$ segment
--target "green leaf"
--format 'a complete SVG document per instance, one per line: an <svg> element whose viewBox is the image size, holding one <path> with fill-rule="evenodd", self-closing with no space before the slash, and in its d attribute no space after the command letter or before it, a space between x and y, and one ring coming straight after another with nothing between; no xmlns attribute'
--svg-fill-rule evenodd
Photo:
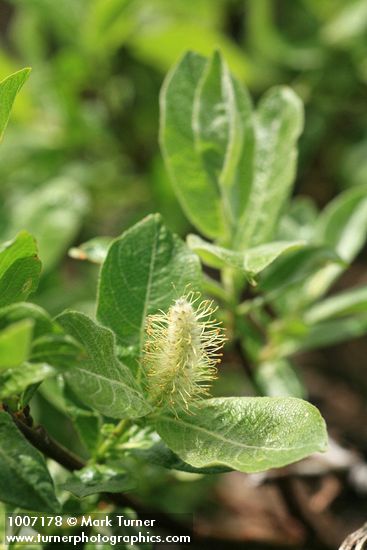
<svg viewBox="0 0 367 550"><path fill-rule="evenodd" d="M13 209L10 221L10 232L14 232L20 229L25 228L37 238L40 256L43 260L45 271L49 270L56 264L67 249L80 227L83 215L86 211L88 203L86 195L76 181L64 178L60 178L47 183L47 186L39 188L25 195L18 199Z"/></svg>
<svg viewBox="0 0 367 550"><path fill-rule="evenodd" d="M53 324L51 317L40 307L34 304L18 302L20 303L11 304L0 309L0 329L7 327L10 324L29 319L33 322L33 335L35 339L45 334L57 332L59 330L54 322Z"/></svg>
<svg viewBox="0 0 367 550"><path fill-rule="evenodd" d="M320 242L328 245L333 248L342 259L347 262L351 262L356 256L365 242L367 234L367 186L359 186L341 194L328 204L319 217L315 230L316 239Z"/></svg>
<svg viewBox="0 0 367 550"><path fill-rule="evenodd" d="M292 365L284 359L280 359L278 360L263 362L256 367L254 374L257 385L263 392L263 394L272 397L291 397L304 398L306 393L304 387Z"/></svg>
<svg viewBox="0 0 367 550"><path fill-rule="evenodd" d="M53 483L42 456L34 447L30 445L16 427L8 414L0 411L0 439L3 443L0 448L0 499L5 502L14 506L29 510L44 512L58 512L60 507L55 495Z"/></svg>
<svg viewBox="0 0 367 550"><path fill-rule="evenodd" d="M27 370L28 376L25 378L27 385L22 396L22 402L24 406L28 403L40 384L43 380L43 374L47 373L47 377L54 375L54 370L46 371L43 364L48 362L48 357L44 354L35 358L34 347L39 338L49 335L54 335L62 330L52 320L50 316L40 307L29 303L15 303L0 309L0 329L8 327L14 324L29 323L32 325L32 333L33 339L31 352L24 357L23 360L27 359L31 362L40 364L37 366L28 366ZM7 392L17 393L16 388L21 387L22 382L21 372L21 368L15 372L6 374L7 388ZM30 378L35 372L35 384L30 383ZM51 351L55 354L55 348Z"/></svg>
<svg viewBox="0 0 367 550"><path fill-rule="evenodd" d="M325 424L317 409L307 402L294 398L241 398L231 397L209 399L196 409L194 414L182 414L178 417L163 416L157 419L156 424L157 431L164 441L181 459L195 467L208 467L223 465L244 472L256 472L276 467L280 467L304 458L314 452L326 450L327 436Z"/></svg>
<svg viewBox="0 0 367 550"><path fill-rule="evenodd" d="M315 240L333 249L345 263L341 265L330 265L319 271L306 282L304 292L308 295L310 300L314 300L323 295L348 264L353 261L365 243L367 234L367 186L359 186L341 194L330 203L321 214L315 228Z"/></svg>
<svg viewBox="0 0 367 550"><path fill-rule="evenodd" d="M96 450L97 446L100 444L102 420L101 415L82 404L80 400L75 395L62 376L59 376L45 380L40 389L42 396L55 408L64 415L70 417L81 441L85 448L92 453Z"/></svg>
<svg viewBox="0 0 367 550"><path fill-rule="evenodd" d="M253 175L253 179L246 206L239 225L235 242L236 248L244 249L262 244L273 237L280 214L286 200L288 199L295 174L297 154L296 143L303 126L303 108L300 99L289 87L274 87L265 94L261 100L257 109L255 120L255 145Z"/></svg>
<svg viewBox="0 0 367 550"><path fill-rule="evenodd" d="M355 288L330 297L318 303L306 311L304 315L304 320L310 324L322 321L335 317L345 316L362 313L367 313L367 286L362 286L364 287Z"/></svg>
<svg viewBox="0 0 367 550"><path fill-rule="evenodd" d="M194 135L192 124L195 92L202 76L206 65L206 59L189 51L169 73L162 88L160 102L161 111L160 130L160 142L163 156L177 195L186 214L192 223L203 233L209 237L216 238L223 236L225 229L225 223L223 215L219 191L204 169L199 152L195 148Z"/></svg>
<svg viewBox="0 0 367 550"><path fill-rule="evenodd" d="M101 271L99 289L97 316L100 322L114 331L121 346L135 346L137 356L143 345L146 316L168 308L174 299L184 294L188 284L194 289L200 285L201 279L200 263L196 255L191 252L181 240L164 226L159 215L150 215L127 231L111 245Z"/></svg>
<svg viewBox="0 0 367 550"><path fill-rule="evenodd" d="M202 157L205 169L210 178L220 190L227 219L233 227L244 208L252 177L253 151L254 139L252 123L252 107L250 98L246 90L237 82L233 79L227 66L217 51L208 62L197 88L194 101L193 126L195 137L196 149Z"/></svg>
<svg viewBox="0 0 367 550"><path fill-rule="evenodd" d="M40 337L33 342L30 360L33 362L45 362L62 369L67 368L79 358L83 353L83 348L74 340L70 336L62 334L48 334Z"/></svg>
<svg viewBox="0 0 367 550"><path fill-rule="evenodd" d="M124 472L117 472L110 467L102 465L96 465L87 467L74 474L74 476L69 478L66 482L62 484L61 488L70 492L78 498L83 498L93 494L106 492L111 493L126 492L134 489L135 485L130 475Z"/></svg>
<svg viewBox="0 0 367 550"><path fill-rule="evenodd" d="M277 236L281 240L302 239L309 241L313 236L317 218L318 216L318 211L314 202L310 197L302 196L297 196L290 202L289 206L280 221Z"/></svg>
<svg viewBox="0 0 367 550"><path fill-rule="evenodd" d="M163 441L159 441L147 449L137 449L133 451L134 455L148 463L151 463L166 468L190 473L209 474L216 474L231 471L231 468L223 466L219 466L199 468L194 467L180 459L171 449L165 445Z"/></svg>
<svg viewBox="0 0 367 550"><path fill-rule="evenodd" d="M303 241L273 242L248 249L244 252L239 252L235 251L209 243L195 235L189 235L187 238L187 245L198 254L206 265L216 268L221 269L227 266L230 266L245 272L250 279L262 271L281 256L304 247L306 243Z"/></svg>
<svg viewBox="0 0 367 550"><path fill-rule="evenodd" d="M95 0L88 8L85 12L86 16L85 21L83 21L83 39L84 45L93 55L98 54L99 57L109 55L116 49L122 46L131 33L133 33L136 25L136 15L135 17L136 6L128 0Z"/></svg>
<svg viewBox="0 0 367 550"><path fill-rule="evenodd" d="M61 392L61 398L63 401L63 411L71 418L81 441L90 453L94 453L97 449L101 441L102 433L101 435L102 419L100 414L88 407L84 406L64 380L60 378L55 381L60 383L59 385ZM51 393L51 401L53 404L54 401Z"/></svg>
<svg viewBox="0 0 367 550"><path fill-rule="evenodd" d="M95 453L101 441L101 429L102 423L100 415L94 411L83 409L80 407L76 407L68 406L68 413L71 418L80 440L85 447L91 454Z"/></svg>
<svg viewBox="0 0 367 550"><path fill-rule="evenodd" d="M34 237L25 231L21 231L13 240L3 243L0 247L0 277L2 277L15 261L24 258L37 255L37 246Z"/></svg>
<svg viewBox="0 0 367 550"><path fill-rule="evenodd" d="M328 264L335 264L344 265L343 261L340 259L334 251L327 247L314 245L308 245L308 246L284 256L280 258L270 266L262 275L259 285L259 289L265 293L286 292L291 287L297 287L299 292L300 282L304 282L312 273Z"/></svg>
<svg viewBox="0 0 367 550"><path fill-rule="evenodd" d="M90 240L82 244L77 247L74 247L69 250L69 256L74 259L81 260L87 260L93 263L102 264L107 257L108 249L113 239L110 237L98 237Z"/></svg>
<svg viewBox="0 0 367 550"><path fill-rule="evenodd" d="M22 393L28 386L36 384L51 376L55 376L57 372L54 368L47 364L43 363L35 363L25 362L20 366L5 370L0 370L0 399L5 399Z"/></svg>
<svg viewBox="0 0 367 550"><path fill-rule="evenodd" d="M361 36L363 37L366 29L367 15L367 4L362 0L357 0L353 2L340 5L341 9L337 9L332 13L332 17L328 18L326 24L321 30L321 37L329 44L333 46L338 45L344 45L350 42L355 43L356 39Z"/></svg>
<svg viewBox="0 0 367 550"><path fill-rule="evenodd" d="M214 268L221 269L225 267L230 266L240 270L244 270L244 256L242 253L209 243L198 236L193 234L187 235L187 244L191 250L197 253L202 260L204 264Z"/></svg>
<svg viewBox="0 0 367 550"><path fill-rule="evenodd" d="M31 292L35 291L37 287L41 268L41 263L37 255L37 249L36 244L32 236L23 230L14 239L3 244L0 250L0 308L14 302L25 300Z"/></svg>
<svg viewBox="0 0 367 550"><path fill-rule="evenodd" d="M295 317L286 317L281 321L275 321L268 329L268 344L262 348L261 353L263 360L285 357L300 351L310 350L329 346L363 336L367 333L367 312L357 314L355 312L353 316L337 318L326 318L317 322L313 322L302 319L299 312L295 312Z"/></svg>
<svg viewBox="0 0 367 550"><path fill-rule="evenodd" d="M338 319L327 320L323 322L312 324L304 337L299 339L284 343L284 351L288 354L294 353L298 351L315 349L325 347L364 336L367 332L367 315L362 315L358 316Z"/></svg>
<svg viewBox="0 0 367 550"><path fill-rule="evenodd" d="M4 330L0 332L0 371L3 369L17 367L27 359L29 352L31 343L33 327L33 322L30 320L24 320L9 326Z"/></svg>
<svg viewBox="0 0 367 550"><path fill-rule="evenodd" d="M282 87L274 88L265 95L258 107L254 124L251 103L243 88L232 78L227 67L217 52L209 61L189 52L169 74L162 89L161 102L161 144L163 155L177 194L188 217L202 233L214 239L234 240L234 247L241 250L264 243L272 238L282 209L289 196L296 166L296 142L303 125L302 103L290 88Z"/></svg>
<svg viewBox="0 0 367 550"><path fill-rule="evenodd" d="M140 388L134 379L129 369L117 359L116 355L114 334L109 329L99 326L85 315L77 312L70 311L60 315L56 319L66 332L84 347L84 356L79 358L75 364L71 365L65 376L72 389L81 401L102 413L113 418L136 417L144 416L150 412L150 407L144 399Z"/></svg>
<svg viewBox="0 0 367 550"><path fill-rule="evenodd" d="M1 142L5 130L9 120L11 111L15 98L30 74L31 68L24 68L12 74L0 82L0 140Z"/></svg>
<svg viewBox="0 0 367 550"><path fill-rule="evenodd" d="M250 277L258 274L281 257L285 256L290 253L306 247L306 241L275 241L248 249L244 253L244 266L245 270L249 275Z"/></svg>
<svg viewBox="0 0 367 550"><path fill-rule="evenodd" d="M25 300L33 292L37 289L41 268L41 263L37 257L29 257L16 260L9 268L0 280L0 307L8 305L11 303Z"/></svg>

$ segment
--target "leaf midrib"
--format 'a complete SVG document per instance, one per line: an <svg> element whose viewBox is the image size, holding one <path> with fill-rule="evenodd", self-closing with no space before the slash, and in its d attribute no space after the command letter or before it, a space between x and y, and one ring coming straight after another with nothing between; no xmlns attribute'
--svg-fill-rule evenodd
<svg viewBox="0 0 367 550"><path fill-rule="evenodd" d="M259 450L272 451L274 452L298 450L307 448L311 446L310 444L303 445L299 446L279 447L270 447L262 446L250 445L229 439L222 436L215 432L210 431L205 428L182 421L183 420L178 421L172 418L166 417L161 417L162 420L176 424L181 424L192 429L206 434L212 437L235 446L246 449Z"/></svg>
<svg viewBox="0 0 367 550"><path fill-rule="evenodd" d="M86 375L88 377L93 376L97 378L105 381L109 384L116 384L121 386L125 388L127 388L128 392L133 392L141 401L142 399L138 391L134 388L133 388L124 382L115 378L108 378L105 376L99 373L89 370L83 368L78 366L75 370L79 371ZM67 374L65 375L73 375L73 371L69 371L65 373Z"/></svg>

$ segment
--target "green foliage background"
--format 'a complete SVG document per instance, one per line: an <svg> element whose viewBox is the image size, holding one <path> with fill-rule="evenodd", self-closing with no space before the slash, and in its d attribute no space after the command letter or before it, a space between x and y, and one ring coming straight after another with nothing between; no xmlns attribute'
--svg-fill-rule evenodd
<svg viewBox="0 0 367 550"><path fill-rule="evenodd" d="M245 83L255 97L274 84L290 84L304 101L306 108L306 125L300 141L300 156L296 187L298 193L311 194L321 206L342 189L363 183L367 172L364 97L366 78L365 12L363 2L322 1L304 0L277 2L270 1L200 0L194 3L181 0L147 2L143 0L61 0L13 0L2 2L0 78L24 66L33 66L32 76L18 99L9 130L0 151L1 208L0 226L4 236L11 235L20 227L28 229L38 237L41 255L47 262L48 276L44 278L40 300L55 311L76 300L88 300L89 269L65 263L65 252L71 241L82 242L97 235L116 235L152 210L159 210L170 227L182 235L190 228L173 195L158 149L158 94L164 75L186 49L207 55L219 47L235 76ZM67 291L53 296L48 283L56 276ZM56 274L54 268L62 256L65 272Z"/></svg>

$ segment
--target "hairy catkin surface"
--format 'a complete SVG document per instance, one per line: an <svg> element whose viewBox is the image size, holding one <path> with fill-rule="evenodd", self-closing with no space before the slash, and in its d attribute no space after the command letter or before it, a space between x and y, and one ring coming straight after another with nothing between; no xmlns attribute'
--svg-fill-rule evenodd
<svg viewBox="0 0 367 550"><path fill-rule="evenodd" d="M163 312L148 317L146 330L147 336L144 354L144 364L147 374L147 381L149 394L156 406L170 409L176 414L180 409L189 410L190 406L208 394L210 383L216 376L216 366L220 361L221 355L220 351L224 342L223 330L220 325L212 316L215 311L211 301L205 300L199 303L200 295L192 293L176 300L167 313Z"/></svg>

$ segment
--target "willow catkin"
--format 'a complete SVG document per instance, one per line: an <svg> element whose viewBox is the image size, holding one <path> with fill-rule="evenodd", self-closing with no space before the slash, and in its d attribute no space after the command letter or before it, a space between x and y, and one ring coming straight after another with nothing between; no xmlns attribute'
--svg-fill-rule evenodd
<svg viewBox="0 0 367 550"><path fill-rule="evenodd" d="M222 327L218 321L212 318L214 311L213 302L206 300L199 302L201 296L192 292L176 300L167 313L163 312L148 317L146 330L147 334L143 360L147 375L148 390L152 400L156 406L169 408L175 413L182 409L189 410L190 406L207 395L211 382L216 376L217 371L216 366L220 361L222 355L220 351L225 340Z"/></svg>

